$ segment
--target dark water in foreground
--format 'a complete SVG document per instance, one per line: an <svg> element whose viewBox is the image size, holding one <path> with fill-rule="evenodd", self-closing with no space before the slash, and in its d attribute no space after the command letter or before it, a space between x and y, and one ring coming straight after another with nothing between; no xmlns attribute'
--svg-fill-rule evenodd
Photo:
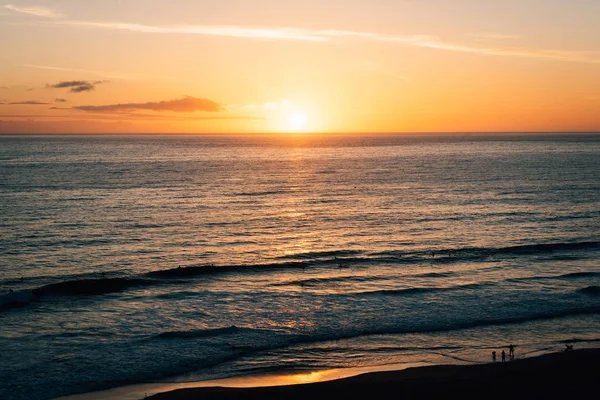
<svg viewBox="0 0 600 400"><path fill-rule="evenodd" d="M147 136L143 137L0 137L0 397L11 399L43 399L137 382L197 380L271 371L319 369L421 361L436 363L489 362L491 352L511 342L517 344L517 357L562 349L567 342L579 347L597 345L600 337L600 135L537 137L332 137L328 138Z"/></svg>

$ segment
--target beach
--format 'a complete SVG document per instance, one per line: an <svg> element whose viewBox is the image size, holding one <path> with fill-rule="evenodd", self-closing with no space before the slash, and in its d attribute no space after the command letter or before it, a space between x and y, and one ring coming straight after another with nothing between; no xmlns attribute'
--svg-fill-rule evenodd
<svg viewBox="0 0 600 400"><path fill-rule="evenodd" d="M600 382L600 231L600 1L421 1L59 0L14 0L0 5L0 36L6 38L0 65L0 400L283 399L508 399L599 398Z"/></svg>
<svg viewBox="0 0 600 400"><path fill-rule="evenodd" d="M356 399L393 397L407 399L452 398L473 398L552 399L594 397L597 392L597 364L600 359L600 349L586 349L546 354L540 356L510 361L475 365L445 365L410 368L398 371L375 372L332 381L295 385L267 387L241 388L212 387L176 390L147 397L153 400L218 399L284 399L331 398Z"/></svg>

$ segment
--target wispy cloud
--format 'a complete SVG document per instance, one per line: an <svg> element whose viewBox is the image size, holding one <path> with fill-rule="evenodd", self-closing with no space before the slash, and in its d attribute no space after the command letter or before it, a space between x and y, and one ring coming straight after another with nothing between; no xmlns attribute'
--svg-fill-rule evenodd
<svg viewBox="0 0 600 400"><path fill-rule="evenodd" d="M70 68L50 66L40 65L24 64L20 64L19 67L23 67L30 68L47 70L62 71L75 72L96 75L108 78L115 79L121 79L125 80L130 79L137 79L137 76L130 75L114 74L109 72L89 70L83 69Z"/></svg>
<svg viewBox="0 0 600 400"><path fill-rule="evenodd" d="M409 46L492 56L523 57L589 63L600 63L600 51L571 51L555 49L533 48L510 46L504 46L500 44L488 45L451 42L429 35L396 35L380 33L343 30L314 30L288 27L276 28L260 28L236 26L204 25L184 25L162 26L115 22L73 21L54 21L55 24L89 28L119 30L142 33L163 34L185 34L206 35L265 40L281 40L323 42L329 42L337 40L366 40L401 44ZM513 35L493 34L494 39L518 39Z"/></svg>
<svg viewBox="0 0 600 400"><path fill-rule="evenodd" d="M95 106L78 106L73 108L78 110L90 112L115 113L140 110L159 111L188 112L202 111L213 112L223 111L222 105L207 99L196 98L187 96L181 99L162 101L158 102L136 103L115 104Z"/></svg>
<svg viewBox="0 0 600 400"><path fill-rule="evenodd" d="M448 42L434 36L426 35L413 35L403 36L347 31L329 30L331 31L320 31L332 37L350 37L400 43L407 45L448 51L479 54L484 55L537 58L590 63L600 63L600 52L596 51L570 51L553 49L533 48L525 48L513 46L506 46L498 45L493 47L489 46L478 46L462 43Z"/></svg>
<svg viewBox="0 0 600 400"><path fill-rule="evenodd" d="M264 117L237 115L177 115L137 113L120 113L116 115L112 114L91 114L58 113L60 111L74 111L70 108L50 107L49 110L54 110L58 114L2 114L0 117L5 118L29 118L54 119L75 118L81 120L105 120L109 121L124 120L141 121L145 120L168 121L191 121L214 120L245 120L256 121L265 120Z"/></svg>
<svg viewBox="0 0 600 400"><path fill-rule="evenodd" d="M232 26L188 25L159 26L139 24L114 22L73 21L61 21L60 25L68 25L81 27L120 30L143 33L174 34L191 34L221 36L256 39L300 40L303 41L325 41L329 38L318 34L318 31L313 31L294 28L259 28Z"/></svg>
<svg viewBox="0 0 600 400"><path fill-rule="evenodd" d="M18 102L11 102L7 104L14 105L49 105L50 103L35 101L22 101Z"/></svg>
<svg viewBox="0 0 600 400"><path fill-rule="evenodd" d="M57 103L63 103L68 101L67 99L61 98L56 98L54 101Z"/></svg>
<svg viewBox="0 0 600 400"><path fill-rule="evenodd" d="M50 9L44 7L34 6L18 6L11 4L7 4L1 7L5 9L11 10L11 11L23 14L46 18L64 18L67 17L63 14Z"/></svg>
<svg viewBox="0 0 600 400"><path fill-rule="evenodd" d="M97 81L77 80L72 81L63 81L56 84L47 84L46 87L51 88L69 88L69 91L73 93L78 93L90 91L94 90L96 85L101 84L108 81Z"/></svg>

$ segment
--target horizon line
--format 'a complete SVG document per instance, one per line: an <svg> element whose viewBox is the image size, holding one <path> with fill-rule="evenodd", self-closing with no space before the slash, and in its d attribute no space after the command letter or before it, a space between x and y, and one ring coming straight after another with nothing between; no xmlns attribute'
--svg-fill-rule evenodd
<svg viewBox="0 0 600 400"><path fill-rule="evenodd" d="M196 133L174 132L116 132L62 133L49 132L29 133L16 133L0 132L0 136L273 136L286 137L321 136L358 136L362 135L369 136L401 136L405 135L422 136L426 136L439 135L443 136L504 135L546 135L553 136L579 134L584 135L600 135L600 130L596 131L428 131L424 132L404 131L393 132L389 131L377 132L345 132L341 131L335 132L255 132L251 133L245 132L200 132Z"/></svg>

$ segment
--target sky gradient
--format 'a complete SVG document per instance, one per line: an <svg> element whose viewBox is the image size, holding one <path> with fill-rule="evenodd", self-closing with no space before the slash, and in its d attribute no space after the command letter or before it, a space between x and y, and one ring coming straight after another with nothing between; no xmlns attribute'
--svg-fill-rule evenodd
<svg viewBox="0 0 600 400"><path fill-rule="evenodd" d="M236 133L313 132L543 132L600 131L600 2L596 0L450 0L327 0L234 0L104 0L100 2L69 0L12 1L0 4L0 81L0 133Z"/></svg>

